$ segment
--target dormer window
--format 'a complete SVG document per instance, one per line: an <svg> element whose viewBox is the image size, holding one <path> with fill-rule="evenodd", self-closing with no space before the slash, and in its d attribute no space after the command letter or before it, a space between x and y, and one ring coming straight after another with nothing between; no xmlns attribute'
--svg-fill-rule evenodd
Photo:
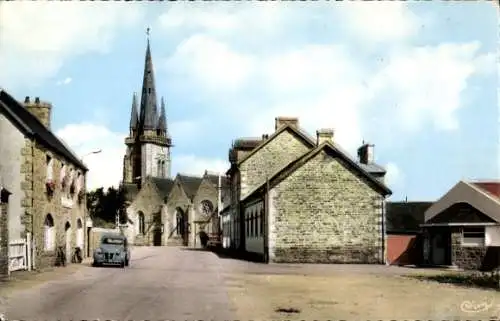
<svg viewBox="0 0 500 321"><path fill-rule="evenodd" d="M47 155L46 156L46 180L48 181L52 181L53 179L53 160L51 156Z"/></svg>

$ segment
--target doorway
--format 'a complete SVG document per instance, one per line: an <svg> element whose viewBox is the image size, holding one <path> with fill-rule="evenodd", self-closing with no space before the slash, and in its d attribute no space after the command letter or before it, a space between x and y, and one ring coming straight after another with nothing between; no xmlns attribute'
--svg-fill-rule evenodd
<svg viewBox="0 0 500 321"><path fill-rule="evenodd" d="M431 253L432 263L435 265L450 265L448 252L450 248L450 233L438 232L432 236L431 249Z"/></svg>
<svg viewBox="0 0 500 321"><path fill-rule="evenodd" d="M68 222L66 222L65 227L65 250L66 262L71 262L71 238L71 224Z"/></svg>
<svg viewBox="0 0 500 321"><path fill-rule="evenodd" d="M153 232L153 245L156 246L161 246L162 244L162 236L161 229L159 228L155 228Z"/></svg>

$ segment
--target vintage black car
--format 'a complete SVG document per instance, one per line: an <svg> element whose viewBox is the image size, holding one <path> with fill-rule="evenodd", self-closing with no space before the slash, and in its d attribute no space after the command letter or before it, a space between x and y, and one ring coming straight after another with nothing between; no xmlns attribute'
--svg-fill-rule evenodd
<svg viewBox="0 0 500 321"><path fill-rule="evenodd" d="M99 247L94 250L93 257L93 266L112 265L118 265L121 267L129 266L130 258L130 250L128 245L127 238L123 235L119 233L107 233L101 236Z"/></svg>

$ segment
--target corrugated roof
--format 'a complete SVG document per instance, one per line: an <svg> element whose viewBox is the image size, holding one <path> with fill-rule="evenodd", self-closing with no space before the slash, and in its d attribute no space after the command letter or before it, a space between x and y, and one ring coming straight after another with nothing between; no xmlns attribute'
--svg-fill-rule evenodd
<svg viewBox="0 0 500 321"><path fill-rule="evenodd" d="M50 150L62 156L84 171L88 171L87 167L75 155L73 151L68 147L58 138L55 135L52 131L43 125L37 117L32 114L19 102L4 90L0 88L0 110L4 111L7 117L12 119L20 125L27 135L34 137L38 142Z"/></svg>
<svg viewBox="0 0 500 321"><path fill-rule="evenodd" d="M498 199L500 199L500 182L472 182L472 184L484 191L490 195Z"/></svg>

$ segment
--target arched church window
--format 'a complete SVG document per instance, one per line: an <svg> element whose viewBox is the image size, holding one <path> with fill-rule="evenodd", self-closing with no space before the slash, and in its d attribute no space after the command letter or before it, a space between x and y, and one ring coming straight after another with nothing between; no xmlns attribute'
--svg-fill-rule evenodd
<svg viewBox="0 0 500 321"><path fill-rule="evenodd" d="M141 234L145 234L145 220L144 213L140 211L138 215L139 233Z"/></svg>

